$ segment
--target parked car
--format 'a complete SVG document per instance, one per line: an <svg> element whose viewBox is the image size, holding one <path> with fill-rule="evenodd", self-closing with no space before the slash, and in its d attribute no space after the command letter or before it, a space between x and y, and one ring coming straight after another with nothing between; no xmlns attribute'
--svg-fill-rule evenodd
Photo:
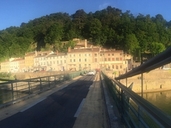
<svg viewBox="0 0 171 128"><path fill-rule="evenodd" d="M95 75L95 72L93 71L91 71L86 74L88 75Z"/></svg>

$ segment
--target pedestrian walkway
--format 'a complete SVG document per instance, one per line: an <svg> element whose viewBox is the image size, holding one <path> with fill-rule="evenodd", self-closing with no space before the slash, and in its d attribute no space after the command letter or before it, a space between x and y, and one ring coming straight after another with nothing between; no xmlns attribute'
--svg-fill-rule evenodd
<svg viewBox="0 0 171 128"><path fill-rule="evenodd" d="M118 113L116 106L112 106L110 101L108 95L106 95L106 91L107 89L103 86L101 86L100 75L101 74L97 73L94 80L93 84L91 85L88 93L86 98L84 99L83 100L74 117L76 117L76 120L74 125L73 128L120 128L119 122L119 116L115 114ZM67 81L57 86L53 90L49 90L33 97L29 99L23 101L12 105L8 107L1 109L0 110L0 121L10 116L19 112L21 112L31 107L40 102L53 93L65 87L69 84L75 81L81 77L81 76L76 78L71 81ZM110 119L112 116L112 120ZM105 91L103 90L104 88L105 90ZM108 98L108 99L106 98L107 96Z"/></svg>
<svg viewBox="0 0 171 128"><path fill-rule="evenodd" d="M104 97L103 99L102 89L99 77L99 74L97 74L94 82L93 85L90 86L90 89L88 94L86 98L85 99L84 105L83 105L80 113L76 120L75 124L74 124L73 128L109 128L109 124L108 119L107 112L105 108Z"/></svg>

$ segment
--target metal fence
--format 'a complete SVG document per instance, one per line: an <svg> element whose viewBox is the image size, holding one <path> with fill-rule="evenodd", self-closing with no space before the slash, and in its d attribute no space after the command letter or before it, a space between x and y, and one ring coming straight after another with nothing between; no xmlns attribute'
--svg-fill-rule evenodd
<svg viewBox="0 0 171 128"><path fill-rule="evenodd" d="M51 89L55 87L60 83L64 81L73 79L73 78L83 74L86 72L80 71L76 72L74 72L66 74L54 75L41 77L28 79L24 80L10 80L0 79L0 81L6 81L8 82L4 82L0 83L0 108L5 107L18 102L22 100L30 98L35 95L43 92L47 90Z"/></svg>
<svg viewBox="0 0 171 128"><path fill-rule="evenodd" d="M117 107L119 110L121 114L122 119L127 126L131 128L147 128L151 127L158 128L167 128L171 127L171 119L164 113L156 107L141 97L130 89L123 85L119 82L114 79L114 80L109 78L104 74L102 72L104 80L109 89L111 95L113 99L116 103Z"/></svg>

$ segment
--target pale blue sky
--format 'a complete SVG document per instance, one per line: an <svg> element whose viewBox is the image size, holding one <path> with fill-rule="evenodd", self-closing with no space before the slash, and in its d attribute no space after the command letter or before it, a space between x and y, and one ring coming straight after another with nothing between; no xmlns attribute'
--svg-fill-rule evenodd
<svg viewBox="0 0 171 128"><path fill-rule="evenodd" d="M130 10L133 15L136 15L140 13L145 15L147 14L151 14L149 15L154 16L158 14L162 14L165 20L170 21L171 19L171 0L1 0L0 3L0 30L2 30L8 27L13 26L19 26L23 22L27 23L27 22L36 18L58 12L65 12L70 14L74 14L78 9L84 9L85 12L94 12L105 8L108 6L110 6L121 9L124 13L126 10Z"/></svg>

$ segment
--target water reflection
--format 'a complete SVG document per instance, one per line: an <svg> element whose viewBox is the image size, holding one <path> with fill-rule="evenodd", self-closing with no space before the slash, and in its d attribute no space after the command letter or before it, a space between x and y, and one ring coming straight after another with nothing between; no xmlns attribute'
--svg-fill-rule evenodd
<svg viewBox="0 0 171 128"><path fill-rule="evenodd" d="M143 94L143 97L148 101L160 109L171 117L171 108L170 110L171 106L171 91L163 91L165 92L161 92L147 93Z"/></svg>

